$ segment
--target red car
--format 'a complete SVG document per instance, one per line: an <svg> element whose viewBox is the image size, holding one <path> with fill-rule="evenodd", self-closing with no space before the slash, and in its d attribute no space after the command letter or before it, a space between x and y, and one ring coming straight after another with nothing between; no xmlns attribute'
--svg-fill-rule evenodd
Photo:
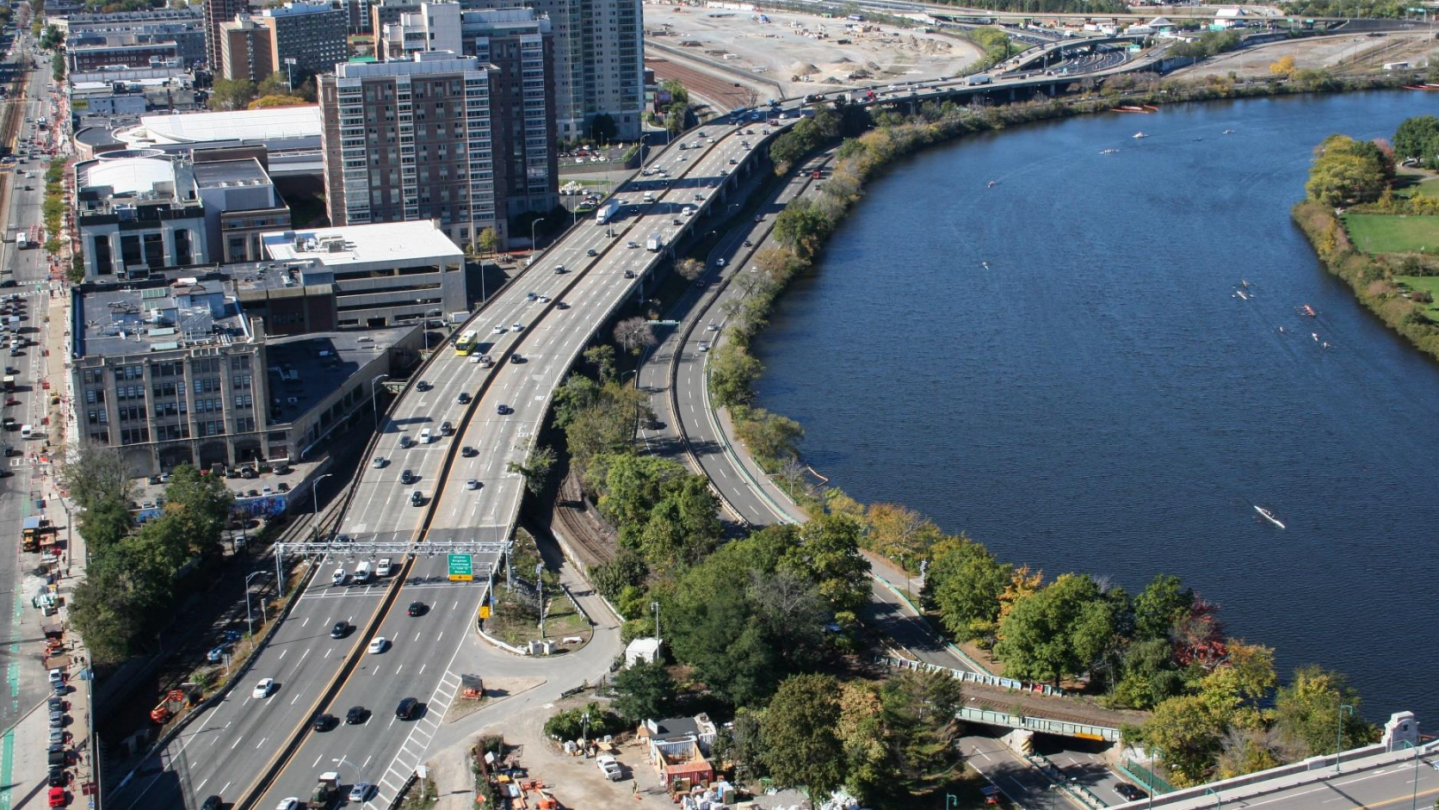
<svg viewBox="0 0 1439 810"><path fill-rule="evenodd" d="M21 404L19 400L15 398L11 397L4 400L4 406L16 406Z"/></svg>
<svg viewBox="0 0 1439 810"><path fill-rule="evenodd" d="M61 808L67 805L69 800L65 790L61 787L50 787L48 794L48 806L51 808Z"/></svg>

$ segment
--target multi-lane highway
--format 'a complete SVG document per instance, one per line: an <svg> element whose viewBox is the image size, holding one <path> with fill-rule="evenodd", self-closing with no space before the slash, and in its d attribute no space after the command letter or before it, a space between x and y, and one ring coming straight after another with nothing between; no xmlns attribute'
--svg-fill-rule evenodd
<svg viewBox="0 0 1439 810"><path fill-rule="evenodd" d="M656 200L644 203L642 187L625 190L620 213L604 226L584 221L490 301L462 330L477 329L483 342L469 358L444 345L415 376L390 411L370 451L339 533L354 539L356 549L371 541L467 540L500 541L510 536L523 497L525 480L507 466L527 456L557 384L601 323L644 282L660 258L642 247L651 234L671 242L698 217L750 153L745 140L757 147L770 128L745 135L732 126L714 126L699 137L699 149L669 148L651 163L669 174L645 180ZM196 721L107 802L114 808L185 807L214 794L227 801L260 795L254 806L272 807L285 797L307 795L319 771L339 768L346 784L363 781L378 785L369 805L384 806L428 749L429 741L459 681L449 664L463 642L479 643L471 633L485 585L448 582L445 558L421 554L401 570L402 583L330 584L334 568L352 569L362 555L332 554L271 642L258 653L249 680L274 677L278 688L267 698L253 698L248 681ZM342 727L306 735L297 751L286 756L285 743L321 711L338 715ZM422 716L409 722L395 719L396 704L405 696L419 699ZM366 627L377 621L376 635L390 640L384 652L366 653ZM362 729L345 728L342 717L355 705L370 712ZM325 699L326 690L352 658L354 662L334 699ZM340 620L357 628L341 639L331 638L331 627ZM428 428L433 441L405 447ZM494 359L493 369L473 361L482 353ZM455 436L439 436L444 421L456 427ZM406 607L415 600L426 606L412 617ZM495 559L476 559L477 574ZM419 480L402 483L406 469ZM403 590L387 601L388 588ZM274 781L263 779L278 765ZM423 505L411 505L416 490Z"/></svg>

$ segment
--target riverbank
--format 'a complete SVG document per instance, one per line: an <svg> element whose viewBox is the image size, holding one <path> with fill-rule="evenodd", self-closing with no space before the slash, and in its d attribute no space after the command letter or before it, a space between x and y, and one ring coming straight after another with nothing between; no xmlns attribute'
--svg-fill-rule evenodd
<svg viewBox="0 0 1439 810"><path fill-rule="evenodd" d="M1348 229L1333 207L1307 199L1290 209L1294 222L1305 235L1326 270L1346 283L1360 302L1389 327L1429 357L1439 360L1439 326L1432 312L1433 293L1423 289L1431 279L1439 275L1439 259L1421 252L1366 252L1356 247ZM1403 214L1396 212L1388 215L1397 218Z"/></svg>

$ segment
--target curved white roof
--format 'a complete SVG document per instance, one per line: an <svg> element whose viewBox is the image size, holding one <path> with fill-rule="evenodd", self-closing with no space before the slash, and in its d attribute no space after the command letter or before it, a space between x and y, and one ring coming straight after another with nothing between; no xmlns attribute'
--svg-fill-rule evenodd
<svg viewBox="0 0 1439 810"><path fill-rule="evenodd" d="M123 140L161 144L198 143L223 140L310 137L319 137L321 116L318 104L289 107L166 115L145 115L140 118L140 126L126 133L117 133Z"/></svg>
<svg viewBox="0 0 1439 810"><path fill-rule="evenodd" d="M99 160L90 165L78 182L81 187L112 186L116 196L150 191L156 183L176 181L174 166L170 160L154 158L123 158L114 160Z"/></svg>

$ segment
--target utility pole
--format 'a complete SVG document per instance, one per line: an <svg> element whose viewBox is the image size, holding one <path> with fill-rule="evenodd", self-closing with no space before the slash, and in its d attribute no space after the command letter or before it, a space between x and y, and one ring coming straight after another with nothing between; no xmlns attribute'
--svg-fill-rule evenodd
<svg viewBox="0 0 1439 810"><path fill-rule="evenodd" d="M536 564L535 569L537 591L539 596L539 614L540 612L539 625L540 637L544 638L545 603L543 591L543 583L542 579L543 563L541 562Z"/></svg>

